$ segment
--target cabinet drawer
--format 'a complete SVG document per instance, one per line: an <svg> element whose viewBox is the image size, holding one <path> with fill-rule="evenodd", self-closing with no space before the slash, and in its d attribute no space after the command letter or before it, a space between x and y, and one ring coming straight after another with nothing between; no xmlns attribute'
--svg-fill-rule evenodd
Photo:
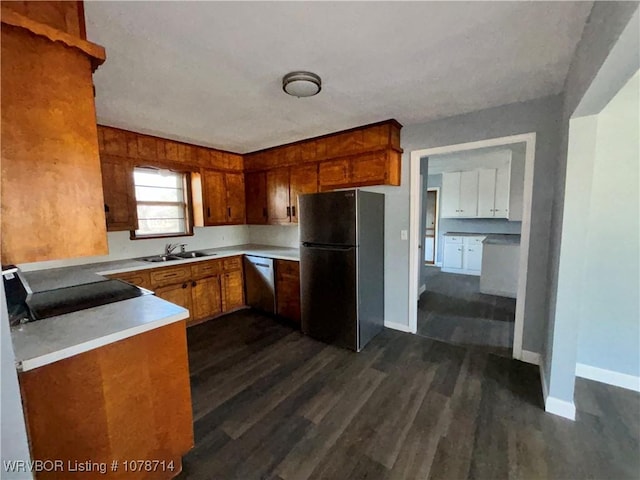
<svg viewBox="0 0 640 480"><path fill-rule="evenodd" d="M485 237L483 236L474 237L465 237L463 242L467 245L481 245Z"/></svg>
<svg viewBox="0 0 640 480"><path fill-rule="evenodd" d="M462 244L463 240L461 236L445 236L445 243L448 244Z"/></svg>
<svg viewBox="0 0 640 480"><path fill-rule="evenodd" d="M124 281L140 287L149 289L152 287L150 279L149 271L136 271L132 272L126 272L107 276L110 278L123 280Z"/></svg>
<svg viewBox="0 0 640 480"><path fill-rule="evenodd" d="M240 256L234 256L236 257L231 257L223 259L223 267L225 272L236 270L238 270L242 268L242 260Z"/></svg>
<svg viewBox="0 0 640 480"><path fill-rule="evenodd" d="M222 262L218 260L214 260L210 261L197 262L191 266L191 274L192 278L202 278L217 275L222 273Z"/></svg>
<svg viewBox="0 0 640 480"><path fill-rule="evenodd" d="M190 279L191 269L187 266L182 267L166 268L150 271L151 283L155 287L174 284L189 280Z"/></svg>

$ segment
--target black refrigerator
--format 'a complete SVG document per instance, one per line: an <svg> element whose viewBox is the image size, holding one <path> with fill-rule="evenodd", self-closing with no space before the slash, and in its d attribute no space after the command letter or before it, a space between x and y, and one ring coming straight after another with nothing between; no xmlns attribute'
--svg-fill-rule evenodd
<svg viewBox="0 0 640 480"><path fill-rule="evenodd" d="M300 195L299 202L301 306L302 331L311 337L330 344L359 351L384 328L384 195L359 190L338 191Z"/></svg>

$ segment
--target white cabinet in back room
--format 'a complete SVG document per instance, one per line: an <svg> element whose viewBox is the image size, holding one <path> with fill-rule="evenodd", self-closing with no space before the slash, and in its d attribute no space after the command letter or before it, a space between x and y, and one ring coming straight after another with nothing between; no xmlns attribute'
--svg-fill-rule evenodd
<svg viewBox="0 0 640 480"><path fill-rule="evenodd" d="M445 235L444 240L443 263L442 272L465 274L470 275L480 275L482 266L482 256L484 235L476 235L468 236Z"/></svg>
<svg viewBox="0 0 640 480"><path fill-rule="evenodd" d="M480 169L478 172L478 211L477 218L508 218L509 214L509 202L510 178L509 167L505 166L497 169Z"/></svg>
<svg viewBox="0 0 640 480"><path fill-rule="evenodd" d="M478 171L464 171L458 172L442 173L442 190L441 213L441 218L477 218L478 214Z"/></svg>

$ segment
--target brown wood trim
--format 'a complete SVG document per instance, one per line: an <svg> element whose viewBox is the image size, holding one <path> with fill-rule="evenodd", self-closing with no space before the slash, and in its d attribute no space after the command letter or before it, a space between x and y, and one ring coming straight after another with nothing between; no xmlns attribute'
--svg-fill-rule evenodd
<svg viewBox="0 0 640 480"><path fill-rule="evenodd" d="M295 145L311 141L319 140L331 137L337 135L356 131L382 125L391 124L399 128L404 127L396 119L389 119L387 120L381 121L359 126L343 130L333 132L313 137L306 138L288 143L246 153L243 155L251 155L266 152L284 147Z"/></svg>
<svg viewBox="0 0 640 480"><path fill-rule="evenodd" d="M266 172L280 168L285 168L295 166L309 165L315 163L319 165L322 163L330 161L334 161L355 159L360 156L380 152L386 152L393 151L402 154L404 150L385 146L381 148L379 147L368 149L364 149L355 153L350 153L338 156L326 157L319 159L295 162L288 164L283 163L273 167L262 167L254 169L246 166L244 172L247 173L251 173Z"/></svg>
<svg viewBox="0 0 640 480"><path fill-rule="evenodd" d="M192 147L203 148L214 151L224 153L243 156L245 155L243 154L204 145L187 142L183 140L176 140L174 139L146 133L139 132L119 127L103 124L98 124L98 128L105 128L112 129L131 134L144 137L148 137L164 141L168 141ZM216 170L224 171L224 170L236 172L243 172L241 170L214 168ZM180 164L184 166L186 164L182 163Z"/></svg>
<svg viewBox="0 0 640 480"><path fill-rule="evenodd" d="M130 231L130 240L142 240L155 239L166 238L189 237L194 235L194 232L188 233L175 234L167 235L144 236L135 236L135 231Z"/></svg>
<svg viewBox="0 0 640 480"><path fill-rule="evenodd" d="M86 40L86 25L84 7L84 0L78 0L77 3L78 20L79 28L79 34L81 39Z"/></svg>
<svg viewBox="0 0 640 480"><path fill-rule="evenodd" d="M68 47L76 49L89 57L91 62L93 72L106 60L106 53L104 47L93 43L27 17L16 12L2 5L0 12L0 18L2 24L24 29L38 36L44 37L53 42L59 42Z"/></svg>

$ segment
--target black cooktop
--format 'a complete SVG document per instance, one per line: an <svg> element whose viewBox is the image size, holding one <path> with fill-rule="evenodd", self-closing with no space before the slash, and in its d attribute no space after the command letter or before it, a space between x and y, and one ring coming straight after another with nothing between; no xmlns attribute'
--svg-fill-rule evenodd
<svg viewBox="0 0 640 480"><path fill-rule="evenodd" d="M27 298L26 303L30 311L32 320L38 320L125 300L152 293L120 280L110 279L101 281L58 289L33 293Z"/></svg>

